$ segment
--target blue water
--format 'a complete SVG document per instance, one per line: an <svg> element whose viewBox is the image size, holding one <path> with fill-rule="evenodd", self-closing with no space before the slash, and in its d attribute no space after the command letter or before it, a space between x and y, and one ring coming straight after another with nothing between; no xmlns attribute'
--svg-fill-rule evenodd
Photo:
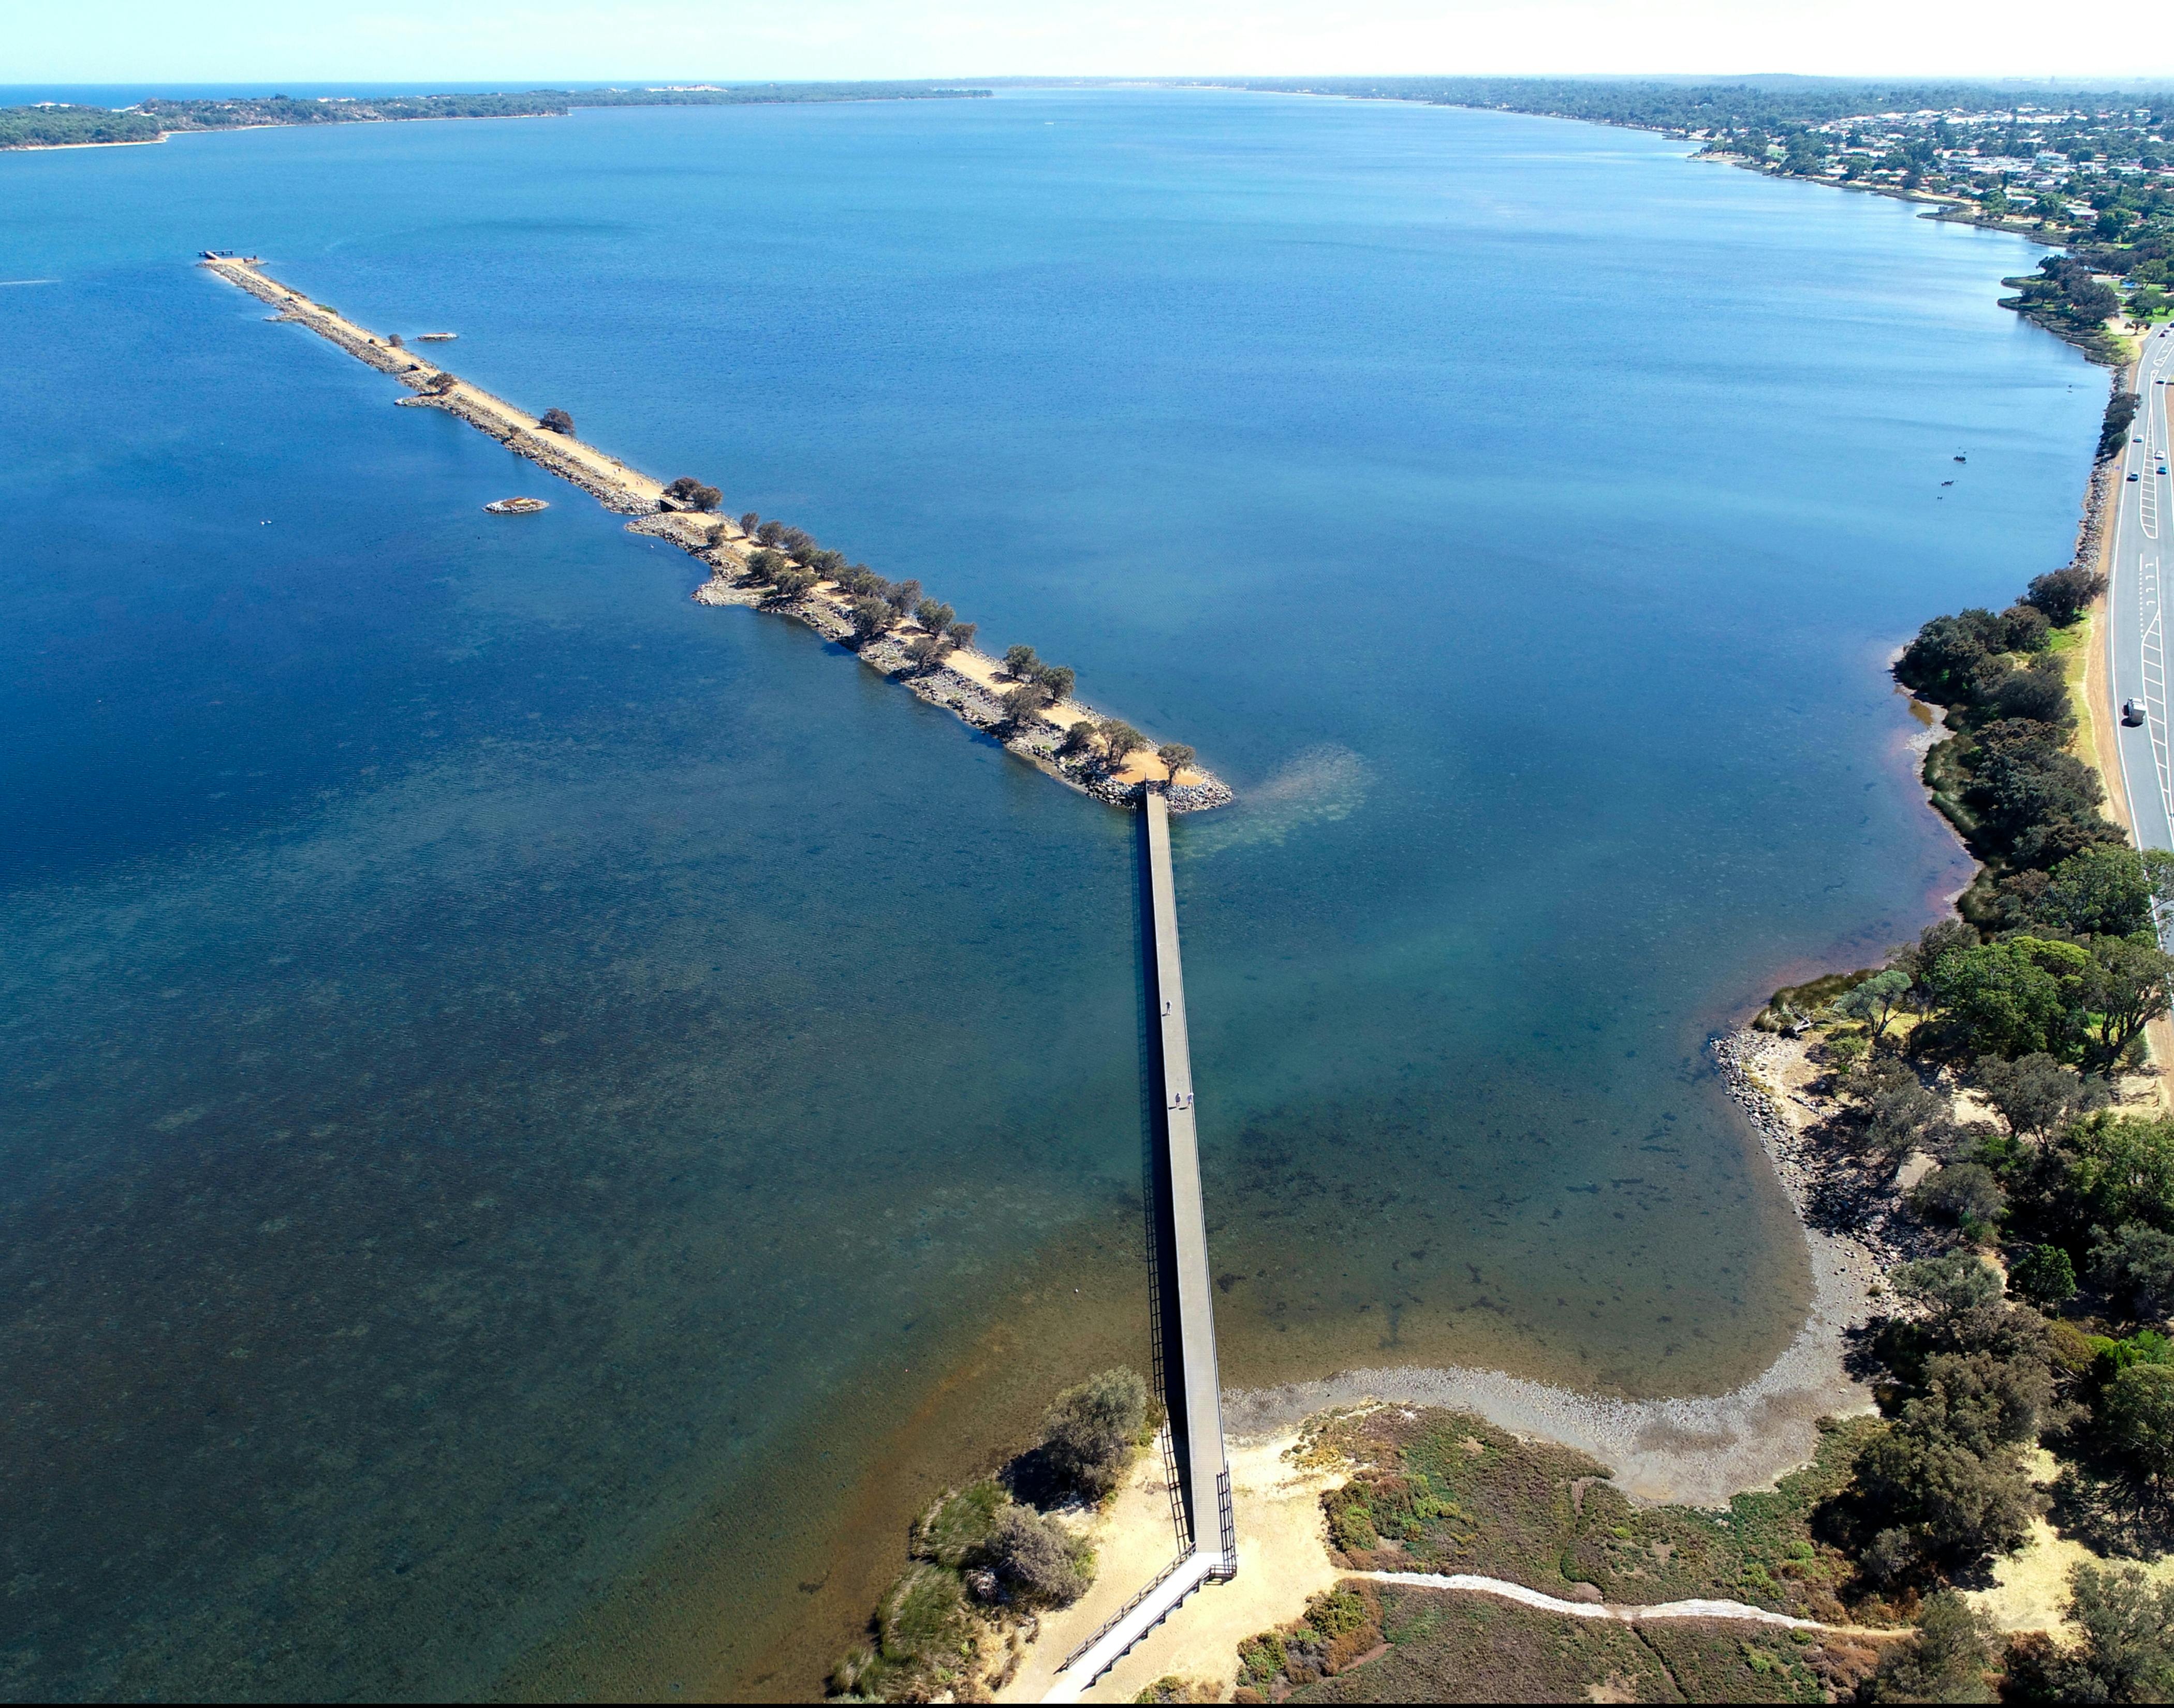
<svg viewBox="0 0 2174 1708"><path fill-rule="evenodd" d="M1139 1346L1138 1039L1128 821L1049 782L790 624L689 603L695 568L493 446L187 264L203 246L260 251L273 273L384 331L458 330L453 366L662 476L690 473L951 600L992 640L1074 664L1090 699L1199 751L1243 796L1177 838L1225 1373L1241 1386L1381 1362L1482 1362L1612 1392L1712 1392L1761 1369L1799 1322L1807 1283L1784 1203L1706 1070L1703 1039L1791 970L1855 959L1914 931L1964 873L1912 780L1885 654L1929 613L1999 600L2066 555L2103 390L2096 370L1993 305L2026 245L1918 219L1910 207L1693 163L1661 138L1497 115L1196 91L1068 91L897 106L692 109L192 137L154 148L0 156L0 485L11 544L0 579L0 1692L17 1696L810 1691L900 1550L903 1516L933 1481L1001 1450L1056 1381ZM520 491L554 507L508 523L478 506Z"/></svg>

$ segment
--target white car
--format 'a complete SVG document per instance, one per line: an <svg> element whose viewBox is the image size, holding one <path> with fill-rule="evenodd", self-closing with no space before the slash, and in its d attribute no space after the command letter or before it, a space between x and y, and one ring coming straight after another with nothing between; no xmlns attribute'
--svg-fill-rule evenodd
<svg viewBox="0 0 2174 1708"><path fill-rule="evenodd" d="M2131 699L2124 701L2122 710L2122 722L2124 726L2138 727L2145 722L2145 711L2140 701Z"/></svg>

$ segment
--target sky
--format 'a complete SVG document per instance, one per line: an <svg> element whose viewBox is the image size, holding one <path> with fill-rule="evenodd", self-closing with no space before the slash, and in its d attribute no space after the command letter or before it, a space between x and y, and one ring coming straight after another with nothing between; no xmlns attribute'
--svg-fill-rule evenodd
<svg viewBox="0 0 2174 1708"><path fill-rule="evenodd" d="M281 0L79 0L65 5L13 0L0 39L0 84L338 82L803 79L1046 75L1706 73L2141 78L2174 73L2174 33L2144 27L2146 13L2109 13L2084 30L2010 0L365 0L334 8Z"/></svg>

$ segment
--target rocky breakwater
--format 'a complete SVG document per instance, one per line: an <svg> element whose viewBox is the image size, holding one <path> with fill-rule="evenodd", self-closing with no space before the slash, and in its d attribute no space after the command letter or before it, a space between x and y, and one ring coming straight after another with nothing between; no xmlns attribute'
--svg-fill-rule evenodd
<svg viewBox="0 0 2174 1708"><path fill-rule="evenodd" d="M825 582L786 595L749 574L745 546L728 538L716 539L706 551L695 543L700 525L691 516L658 515L629 524L629 530L666 538L711 563L712 576L692 595L697 603L749 606L803 622L929 704L940 706L1053 778L1115 806L1134 809L1150 788L1163 792L1173 813L1209 810L1235 798L1230 786L1197 765L1183 766L1172 781L1152 760L1133 755L1129 765L1113 765L1100 746L1073 747L1066 739L1072 724L1084 722L1100 727L1109 721L1085 702L1069 697L1045 714L1015 720L993 683L1004 679L1003 662L970 646L955 647L935 662L915 656L914 646L927 633L911 618L874 638L857 635L847 597L835 583Z"/></svg>
<svg viewBox="0 0 2174 1708"><path fill-rule="evenodd" d="M413 391L402 406L434 408L456 417L596 499L605 509L635 517L628 530L662 539L707 565L711 576L692 596L702 604L753 606L806 623L932 705L939 705L1056 779L1115 805L1134 807L1150 788L1165 792L1171 812L1198 812L1229 803L1233 792L1179 748L1162 764L1134 732L1071 696L1068 669L1057 691L1032 708L1006 705L1007 693L1025 684L1000 662L960 643L949 630L932 634L903 606L885 633L863 633L853 613L880 579L775 522L762 527L761 540L798 538L798 559L749 540L746 528L714 513L721 495L690 478L666 486L576 437L562 410L536 418L420 358L394 337L380 337L262 273L254 258L208 256L199 264L279 311L271 318L302 326ZM752 561L760 554L789 569L792 581L783 588ZM1093 733L1083 742L1074 732L1084 723ZM832 576L854 580L852 592Z"/></svg>
<svg viewBox="0 0 2174 1708"><path fill-rule="evenodd" d="M655 511L655 500L575 454L556 434L524 424L510 406L464 383L444 394L423 393L401 401L403 406L435 408L460 419L592 497L605 509L621 514L640 515Z"/></svg>

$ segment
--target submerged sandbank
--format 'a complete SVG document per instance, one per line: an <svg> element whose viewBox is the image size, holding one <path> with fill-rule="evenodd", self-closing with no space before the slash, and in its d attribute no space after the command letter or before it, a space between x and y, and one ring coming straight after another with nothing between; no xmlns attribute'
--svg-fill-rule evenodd
<svg viewBox="0 0 2174 1708"><path fill-rule="evenodd" d="M1624 1491L1643 1501L1720 1507L1734 1494L1765 1486L1813 1458L1819 1419L1871 1411L1872 1394L1845 1370L1846 1335L1874 1316L1873 1289L1896 1256L1901 1230L1880 1213L1846 1234L1820 1230L1805 1221L1814 1179L1805 1127L1820 1114L1799 1088L1806 1074L1801 1042L1744 1031L1716 1046L1733 1096L1744 1107L1798 1216L1815 1285L1808 1317L1782 1354L1753 1380L1721 1396L1633 1401L1594 1396L1488 1370L1455 1366L1352 1369L1319 1381L1288 1384L1226 1396L1226 1424L1234 1433L1269 1433L1322 1410L1376 1399L1473 1412L1506 1429L1574 1446L1609 1467Z"/></svg>
<svg viewBox="0 0 2174 1708"><path fill-rule="evenodd" d="M970 646L953 648L934 666L914 661L907 646L922 632L910 617L890 633L867 641L854 640L851 597L835 582L823 581L785 599L748 572L754 544L729 519L681 506L659 480L457 376L264 274L257 257L206 254L199 264L280 311L272 318L302 326L416 392L402 404L443 409L592 496L607 510L636 517L629 529L665 540L709 566L711 578L693 593L698 603L758 607L805 623L932 704L943 706L1056 779L1117 806L1133 806L1151 785L1165 792L1171 812L1208 810L1234 798L1227 784L1196 763L1165 777L1150 748L1111 765L1090 747L1067 752L1064 732L1079 722L1101 726L1105 716L1076 696L1057 700L1036 716L1013 721L1001 702L1009 683L1001 661Z"/></svg>

